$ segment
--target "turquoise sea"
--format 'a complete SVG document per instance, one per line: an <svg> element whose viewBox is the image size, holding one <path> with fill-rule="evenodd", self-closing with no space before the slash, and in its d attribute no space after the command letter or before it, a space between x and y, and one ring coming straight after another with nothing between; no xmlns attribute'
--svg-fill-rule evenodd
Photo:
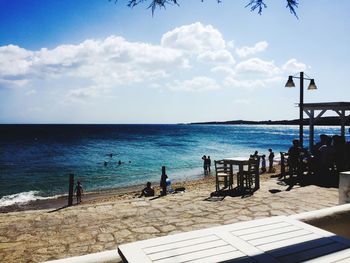
<svg viewBox="0 0 350 263"><path fill-rule="evenodd" d="M257 150L262 154L268 154L268 148L272 148L277 158L280 151L287 151L293 139L298 137L298 126L256 125L182 125L177 125L0 125L0 206L37 199L50 198L67 193L68 183L68 175L73 172L76 178L81 181L86 191L114 188L143 184L147 181L158 183L160 177L162 165L166 166L168 176L174 181L189 180L203 176L201 156L210 155L212 160L237 156L247 156ZM340 133L339 127L315 127L315 139L322 133L331 135ZM307 139L308 129L305 133L307 146Z"/></svg>

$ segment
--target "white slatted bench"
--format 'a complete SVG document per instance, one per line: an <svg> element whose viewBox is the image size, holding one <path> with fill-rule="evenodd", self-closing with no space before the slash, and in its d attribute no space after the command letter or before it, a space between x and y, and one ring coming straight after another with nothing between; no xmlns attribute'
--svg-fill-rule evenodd
<svg viewBox="0 0 350 263"><path fill-rule="evenodd" d="M331 233L291 218L283 216L278 216L216 227L145 240L122 245L118 246L118 252L124 262L135 263L145 263L149 262L160 263L173 263L182 262L201 263L224 262L264 262L268 263L281 262L322 262L326 263L337 262L350 262L350 240L335 235Z"/></svg>

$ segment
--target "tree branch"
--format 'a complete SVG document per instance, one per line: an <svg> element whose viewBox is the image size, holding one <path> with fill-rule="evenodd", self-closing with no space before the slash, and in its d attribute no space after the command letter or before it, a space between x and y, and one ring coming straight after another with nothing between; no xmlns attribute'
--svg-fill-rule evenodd
<svg viewBox="0 0 350 263"><path fill-rule="evenodd" d="M166 8L166 5L172 4L173 5L177 5L179 6L178 0L128 0L128 2L127 6L131 7L131 8L136 6L140 4L141 3L150 1L150 3L148 7L147 8L152 10L152 15L153 17L156 8ZM250 11L252 12L256 10L257 8L259 14L261 15L264 8L267 8L267 5L265 4L265 0L249 0L249 3L244 7L250 7ZM286 8L288 8L291 14L293 14L297 19L298 17L296 12L296 8L298 8L299 2L299 0L286 0L287 2ZM223 0L215 0L219 3L223 2L221 1ZM115 0L116 3L119 0ZM202 3L205 0L201 0Z"/></svg>

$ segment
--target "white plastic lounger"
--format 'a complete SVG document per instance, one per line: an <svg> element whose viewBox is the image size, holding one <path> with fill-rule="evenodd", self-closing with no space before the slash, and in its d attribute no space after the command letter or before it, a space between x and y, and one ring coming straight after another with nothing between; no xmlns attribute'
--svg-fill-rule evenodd
<svg viewBox="0 0 350 263"><path fill-rule="evenodd" d="M323 262L327 263L336 262L350 262L350 240L337 236L334 234L285 216L279 216L216 227L156 238L120 245L118 251L124 262L135 263L145 263L149 262L160 263L166 263L189 262L193 263L232 262L264 262L268 263L279 262Z"/></svg>

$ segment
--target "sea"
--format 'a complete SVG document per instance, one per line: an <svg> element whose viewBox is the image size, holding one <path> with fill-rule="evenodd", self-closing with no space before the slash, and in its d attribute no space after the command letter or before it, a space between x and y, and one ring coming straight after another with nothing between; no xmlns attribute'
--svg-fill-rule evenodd
<svg viewBox="0 0 350 263"><path fill-rule="evenodd" d="M172 182L188 180L204 177L202 155L209 155L213 161L227 157L248 156L257 150L261 154L268 154L268 149L272 148L277 159L281 151L287 151L293 139L298 138L299 134L299 126L273 125L191 125L187 124L155 125L128 124L122 125L45 125L37 124L35 125L0 125L0 206L6 206L18 203L23 203L34 200L55 198L68 193L69 174L74 174L75 180L81 182L85 191L96 191L144 184L148 181L158 184L160 178L162 165L166 167L166 173ZM340 134L340 129L336 127L317 126L315 130L315 139L322 133L330 135ZM305 126L305 145L308 145L308 130Z"/></svg>

